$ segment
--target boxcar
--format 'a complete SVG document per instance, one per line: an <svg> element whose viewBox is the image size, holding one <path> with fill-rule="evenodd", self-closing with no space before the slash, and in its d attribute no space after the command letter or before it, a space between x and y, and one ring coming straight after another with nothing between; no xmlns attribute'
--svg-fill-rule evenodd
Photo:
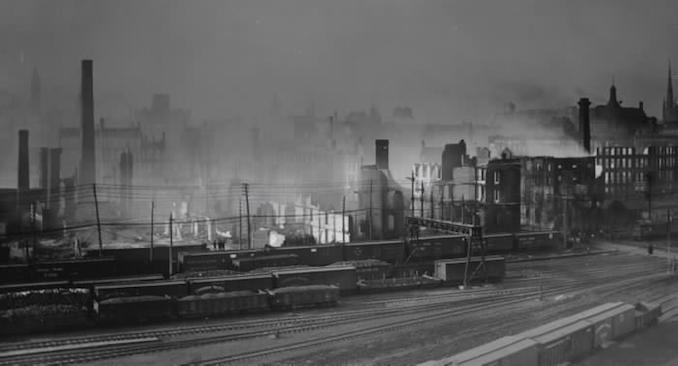
<svg viewBox="0 0 678 366"><path fill-rule="evenodd" d="M346 261L376 259L391 263L391 264L404 262L405 258L405 244L399 240L394 240L390 241L381 241L357 243L351 243L343 245L343 260Z"/></svg>
<svg viewBox="0 0 678 366"><path fill-rule="evenodd" d="M524 339L499 349L495 350L471 360L464 362L455 363L454 365L472 366L493 366L497 365L508 366L538 366L538 352L537 343L529 339Z"/></svg>
<svg viewBox="0 0 678 366"><path fill-rule="evenodd" d="M560 234L556 232L523 232L515 234L516 246L516 250L523 251L535 251L558 248Z"/></svg>
<svg viewBox="0 0 678 366"><path fill-rule="evenodd" d="M239 271L248 271L259 268L270 267L278 267L298 265L299 259L296 254L280 254L278 255L270 255L253 257L234 259L232 261L234 268Z"/></svg>
<svg viewBox="0 0 678 366"><path fill-rule="evenodd" d="M116 261L114 257L107 257L103 258L95 258L71 260L65 260L42 262L36 264L32 266L35 280L71 280L97 277L114 276L117 274Z"/></svg>
<svg viewBox="0 0 678 366"><path fill-rule="evenodd" d="M485 241L486 245L486 254L505 254L513 251L515 243L515 238L513 234L507 233L502 234L489 234L484 236Z"/></svg>
<svg viewBox="0 0 678 366"><path fill-rule="evenodd" d="M260 312L269 310L268 295L264 293L258 293L250 291L236 291L232 292L212 293L200 295L191 295L177 300L177 309L178 315L185 318L200 317L215 317L227 315L251 312Z"/></svg>
<svg viewBox="0 0 678 366"><path fill-rule="evenodd" d="M311 246L294 246L268 249L266 253L279 255L281 254L296 255L298 258L298 264L312 266L324 266L342 260L343 256L343 248L339 245L315 245Z"/></svg>
<svg viewBox="0 0 678 366"><path fill-rule="evenodd" d="M573 361L582 357L592 351L593 347L593 326L589 323L584 321L580 321L552 331L532 339L539 344L539 366L554 366Z"/></svg>
<svg viewBox="0 0 678 366"><path fill-rule="evenodd" d="M660 305L652 303L644 302L640 302L635 306L636 314L636 329L640 329L646 327L654 325L658 322L658 318L662 315L662 309Z"/></svg>
<svg viewBox="0 0 678 366"><path fill-rule="evenodd" d="M147 296L166 296L174 298L185 297L188 293L188 287L185 281L151 281L142 283L124 284L100 285L94 286L94 295L99 301L111 298L120 297Z"/></svg>
<svg viewBox="0 0 678 366"><path fill-rule="evenodd" d="M0 284L9 283L15 283L26 282L31 280L31 272L29 266L25 264L8 264L4 265L0 265Z"/></svg>
<svg viewBox="0 0 678 366"><path fill-rule="evenodd" d="M273 280L270 273L264 273L260 274L252 274L234 275L206 278L189 279L188 281L190 293L195 294L201 288L212 286L218 286L228 292L233 291L254 291L274 288L273 287Z"/></svg>
<svg viewBox="0 0 678 366"><path fill-rule="evenodd" d="M466 277L473 275L472 281L485 280L485 269L479 267L482 261L482 257L471 257L467 267L467 259L463 258L444 260L439 260L435 262L435 276L440 279L448 283L454 284L458 284L463 282L466 272ZM496 256L486 256L485 261L488 281L499 281L503 279L505 275L505 261L504 257Z"/></svg>
<svg viewBox="0 0 678 366"><path fill-rule="evenodd" d="M200 252L189 252L181 253L178 259L180 271L185 272L189 272L224 269L234 269L233 260L245 258L250 258L268 255L264 251L251 249L252 250L239 250Z"/></svg>
<svg viewBox="0 0 678 366"><path fill-rule="evenodd" d="M336 305L339 298L339 288L335 286L313 285L309 286L289 287L279 288L271 291L271 307L274 309L292 309L308 307L327 306L331 306Z"/></svg>
<svg viewBox="0 0 678 366"><path fill-rule="evenodd" d="M131 296L133 297L112 298L94 302L94 310L100 323L105 324L136 323L142 323L146 322L173 318L176 311L176 303L174 299L166 296Z"/></svg>
<svg viewBox="0 0 678 366"><path fill-rule="evenodd" d="M336 286L343 292L349 292L357 290L356 268L352 266L328 266L326 267L320 267L296 270L289 270L273 271L274 287L277 288L295 286L320 285L332 285Z"/></svg>
<svg viewBox="0 0 678 366"><path fill-rule="evenodd" d="M465 256L467 246L463 236L455 235L448 235L444 236L437 236L421 238L417 240L409 242L407 249L407 260L416 262L421 261L429 261L433 260L455 258Z"/></svg>

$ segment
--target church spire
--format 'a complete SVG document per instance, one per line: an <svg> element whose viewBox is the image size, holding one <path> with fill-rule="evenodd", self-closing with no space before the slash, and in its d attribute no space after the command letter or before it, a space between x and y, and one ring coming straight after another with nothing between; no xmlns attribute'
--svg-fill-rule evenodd
<svg viewBox="0 0 678 366"><path fill-rule="evenodd" d="M608 105L613 106L619 106L619 103L617 99L616 88L614 81L614 79L613 77L612 84L610 90Z"/></svg>
<svg viewBox="0 0 678 366"><path fill-rule="evenodd" d="M663 105L663 115L662 115L664 123L669 122L678 122L678 109L676 105L673 93L671 62L670 59L668 65L667 86L667 90L665 98Z"/></svg>
<svg viewBox="0 0 678 366"><path fill-rule="evenodd" d="M669 59L668 69L667 88L666 103L672 106L674 105L675 99L674 101L672 82L672 80L671 61Z"/></svg>

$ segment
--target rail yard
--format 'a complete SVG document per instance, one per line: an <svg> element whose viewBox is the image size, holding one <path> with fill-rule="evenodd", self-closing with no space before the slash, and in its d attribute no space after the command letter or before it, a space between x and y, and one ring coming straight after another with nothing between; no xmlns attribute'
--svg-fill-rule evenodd
<svg viewBox="0 0 678 366"><path fill-rule="evenodd" d="M625 252L593 252L597 254L536 260L506 262L506 278L502 283L459 290L455 287L449 287L341 297L337 307L286 311L226 318L181 321L169 324L80 331L42 338L37 336L0 344L0 365L64 364L166 364L169 359L175 364L412 364L445 357L491 340L515 333L605 302L616 300L628 302L649 301L671 305L677 282L674 277L666 274L666 259Z"/></svg>

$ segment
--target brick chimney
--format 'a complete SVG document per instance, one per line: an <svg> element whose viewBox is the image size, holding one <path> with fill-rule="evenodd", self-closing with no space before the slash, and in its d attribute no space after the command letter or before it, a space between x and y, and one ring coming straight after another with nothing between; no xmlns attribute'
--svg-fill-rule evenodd
<svg viewBox="0 0 678 366"><path fill-rule="evenodd" d="M81 67L81 126L82 146L81 155L79 184L91 184L95 183L96 176L95 165L95 137L94 114L93 85L93 60L82 60Z"/></svg>
<svg viewBox="0 0 678 366"><path fill-rule="evenodd" d="M385 139L376 139L375 142L375 153L376 169L382 169L389 170L389 140Z"/></svg>
<svg viewBox="0 0 678 366"><path fill-rule="evenodd" d="M590 122L589 108L590 104L589 98L581 98L578 103L579 107L579 129L580 135L582 139L582 144L587 153L591 152Z"/></svg>

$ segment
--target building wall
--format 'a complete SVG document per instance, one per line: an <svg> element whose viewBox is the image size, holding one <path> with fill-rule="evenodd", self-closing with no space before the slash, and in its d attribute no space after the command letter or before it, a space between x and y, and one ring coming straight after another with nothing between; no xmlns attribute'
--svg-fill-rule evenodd
<svg viewBox="0 0 678 366"><path fill-rule="evenodd" d="M513 159L505 160L491 160L487 166L485 181L485 190L486 198L482 212L482 222L486 233L507 232L515 232L520 231L520 194L521 170L520 161Z"/></svg>

